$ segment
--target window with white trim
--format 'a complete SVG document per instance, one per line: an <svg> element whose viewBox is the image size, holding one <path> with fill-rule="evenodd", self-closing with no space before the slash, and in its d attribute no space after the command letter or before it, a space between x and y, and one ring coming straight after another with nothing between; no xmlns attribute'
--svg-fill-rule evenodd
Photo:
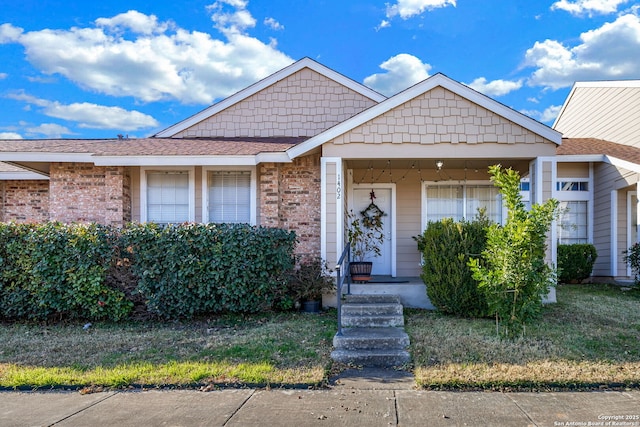
<svg viewBox="0 0 640 427"><path fill-rule="evenodd" d="M186 171L148 171L146 174L146 221L164 224L185 222L190 220L190 210L189 173Z"/></svg>
<svg viewBox="0 0 640 427"><path fill-rule="evenodd" d="M558 217L556 223L556 229L558 244L589 243L589 238L588 230L589 222L589 180L584 178L559 178L556 183L556 192L555 197L559 200Z"/></svg>
<svg viewBox="0 0 640 427"><path fill-rule="evenodd" d="M588 243L588 201L559 201L559 216L557 222L557 234L559 244Z"/></svg>
<svg viewBox="0 0 640 427"><path fill-rule="evenodd" d="M468 219L472 219L478 214L478 209L482 208L486 210L486 214L491 221L501 223L503 210L501 197L497 188L490 184L452 184L426 183L426 191L425 189L426 201L425 205L426 213L426 222L433 221L438 221L445 218L452 218L457 221L464 218Z"/></svg>
<svg viewBox="0 0 640 427"><path fill-rule="evenodd" d="M209 171L208 176L208 218L209 222L223 223L251 223L251 171L233 171L221 170L219 171Z"/></svg>

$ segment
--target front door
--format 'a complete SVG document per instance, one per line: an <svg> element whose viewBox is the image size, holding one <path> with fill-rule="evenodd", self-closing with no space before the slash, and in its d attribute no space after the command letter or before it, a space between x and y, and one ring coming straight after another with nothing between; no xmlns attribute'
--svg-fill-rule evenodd
<svg viewBox="0 0 640 427"><path fill-rule="evenodd" d="M385 238L381 248L381 256L369 260L373 262L373 267L372 274L377 275L392 275L392 207L392 188L369 187L362 186L354 189L353 194L353 212L358 215L372 203L372 191L374 197L373 201L385 214L382 220L383 226L383 231Z"/></svg>

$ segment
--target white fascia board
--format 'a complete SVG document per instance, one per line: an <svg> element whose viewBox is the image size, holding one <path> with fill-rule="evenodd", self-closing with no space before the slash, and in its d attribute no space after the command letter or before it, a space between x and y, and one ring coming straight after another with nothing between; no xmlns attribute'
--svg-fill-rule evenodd
<svg viewBox="0 0 640 427"><path fill-rule="evenodd" d="M0 172L0 180L49 180L49 176L39 174L32 172L21 172Z"/></svg>
<svg viewBox="0 0 640 427"><path fill-rule="evenodd" d="M304 58L224 99L208 108L162 131L155 135L157 137L171 137L180 132L212 116L284 79L305 68L309 68L377 102L385 100L385 96L369 88L354 81L335 71L328 68L309 58Z"/></svg>
<svg viewBox="0 0 640 427"><path fill-rule="evenodd" d="M633 88L640 87L640 80L603 80L599 81L585 81L575 82L574 87L602 88Z"/></svg>
<svg viewBox="0 0 640 427"><path fill-rule="evenodd" d="M636 173L640 173L640 165L635 163L624 160L611 156L606 155L604 160L614 166L629 170Z"/></svg>
<svg viewBox="0 0 640 427"><path fill-rule="evenodd" d="M28 162L70 162L93 163L93 154L89 153L58 153L36 152L0 152L0 161L15 162L19 162L23 161Z"/></svg>
<svg viewBox="0 0 640 427"><path fill-rule="evenodd" d="M593 162L602 162L606 161L606 156L603 154L587 154L583 155L560 155L556 156L557 162L560 163Z"/></svg>
<svg viewBox="0 0 640 427"><path fill-rule="evenodd" d="M254 166L262 162L286 162L290 164L291 160L287 154L283 152L281 153L262 153L257 155L237 156L96 156L92 158L92 162L97 166Z"/></svg>
<svg viewBox="0 0 640 427"><path fill-rule="evenodd" d="M578 83L574 83L570 92L564 102L553 124L552 123L552 128L555 129L560 120L564 113L569 103L575 92Z"/></svg>
<svg viewBox="0 0 640 427"><path fill-rule="evenodd" d="M297 157L348 131L373 119L420 95L440 86L517 124L559 145L561 144L562 134L537 121L506 106L476 91L441 74L436 74L394 96L319 134L302 143L290 148L287 152L292 159Z"/></svg>

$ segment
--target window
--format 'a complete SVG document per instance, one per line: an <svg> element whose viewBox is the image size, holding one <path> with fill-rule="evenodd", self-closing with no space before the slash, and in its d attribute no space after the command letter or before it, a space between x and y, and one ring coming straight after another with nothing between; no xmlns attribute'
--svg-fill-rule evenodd
<svg viewBox="0 0 640 427"><path fill-rule="evenodd" d="M498 189L492 185L482 184L448 185L426 184L426 222L440 220L444 218L453 218L454 220L471 219L476 216L478 209L484 208L490 220L500 223L502 220L502 207L501 198Z"/></svg>
<svg viewBox="0 0 640 427"><path fill-rule="evenodd" d="M210 171L208 177L208 218L209 222L223 223L251 223L251 201L252 197L251 182L251 171Z"/></svg>
<svg viewBox="0 0 640 427"><path fill-rule="evenodd" d="M569 178L563 177L556 180L556 192L554 197L559 200L558 217L556 221L556 231L558 243L562 244L589 243L589 230L590 212L589 214L590 186L589 179L581 178Z"/></svg>
<svg viewBox="0 0 640 427"><path fill-rule="evenodd" d="M146 175L146 221L160 223L164 224L185 222L190 220L190 208L189 173L186 171L148 171Z"/></svg>
<svg viewBox="0 0 640 427"><path fill-rule="evenodd" d="M556 191L588 191L588 182L584 181L558 181L556 184Z"/></svg>
<svg viewBox="0 0 640 427"><path fill-rule="evenodd" d="M588 243L588 201L559 201L559 217L557 221L557 234L559 244Z"/></svg>

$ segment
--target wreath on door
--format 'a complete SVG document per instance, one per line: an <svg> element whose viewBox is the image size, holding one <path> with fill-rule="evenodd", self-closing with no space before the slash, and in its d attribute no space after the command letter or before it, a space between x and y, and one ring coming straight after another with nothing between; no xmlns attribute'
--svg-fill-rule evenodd
<svg viewBox="0 0 640 427"><path fill-rule="evenodd" d="M383 222L382 221L382 217L386 215L375 203L371 202L369 206L364 210L360 212L360 213L363 218L363 225L370 229L382 229Z"/></svg>

